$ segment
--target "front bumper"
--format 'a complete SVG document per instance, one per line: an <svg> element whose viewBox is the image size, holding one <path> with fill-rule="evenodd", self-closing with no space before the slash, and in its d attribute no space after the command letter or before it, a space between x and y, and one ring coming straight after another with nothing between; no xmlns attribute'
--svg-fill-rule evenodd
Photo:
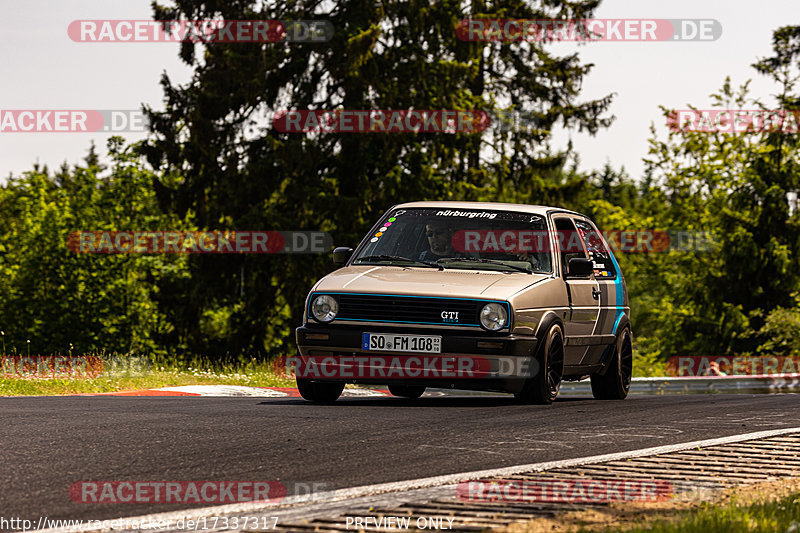
<svg viewBox="0 0 800 533"><path fill-rule="evenodd" d="M312 359L326 362L329 376L314 376L315 380L330 380L369 384L396 384L448 388L518 392L524 380L539 370L533 356L538 340L534 336L483 334L473 331L466 332L448 329L424 330L393 326L381 326L321 325L313 324L296 328L296 338L301 362L306 363ZM365 331L381 333L440 335L442 339L441 354L428 354L364 350L362 346L362 336ZM388 360L401 359L411 357L425 359L435 364L455 369L466 363L482 370L476 373L442 373L441 378L430 374L411 377L404 373L385 377L380 373L373 372L372 360L376 369L383 369ZM361 365L358 372L352 373L354 359ZM345 369L350 364L349 374Z"/></svg>

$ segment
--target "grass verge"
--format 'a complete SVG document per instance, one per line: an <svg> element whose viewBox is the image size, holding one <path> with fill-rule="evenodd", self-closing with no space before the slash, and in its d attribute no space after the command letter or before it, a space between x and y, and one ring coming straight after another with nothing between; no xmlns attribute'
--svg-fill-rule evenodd
<svg viewBox="0 0 800 533"><path fill-rule="evenodd" d="M706 492L680 496L669 502L613 504L599 509L566 513L550 519L539 519L524 523L513 524L506 529L504 533L533 533L556 532L580 533L601 531L607 533L622 531L629 533L750 533L773 532L800 533L800 478L760 483L717 492Z"/></svg>
<svg viewBox="0 0 800 533"><path fill-rule="evenodd" d="M184 367L172 364L159 364L131 367L116 365L110 365L96 376L91 374L81 377L12 377L8 374L0 374L0 396L57 395L114 392L188 385L229 385L259 387L294 387L295 379L286 375L270 363L252 360L226 365L213 365L196 360L192 363Z"/></svg>
<svg viewBox="0 0 800 533"><path fill-rule="evenodd" d="M33 357L34 363L24 363L19 360L32 357L15 354L0 357L0 396L55 395L105 393L190 385L230 385L260 387L295 387L295 379L286 375L276 364L252 359L240 359L237 363L223 365L198 357L182 360L163 360L154 362L135 356L123 356L116 354L88 355L84 357L67 356L74 359L85 359L84 369L102 369L102 371L76 372L82 377L40 377L44 374L51 374L46 367L43 373L37 366L42 359L63 356ZM635 376L663 375L665 366L652 358L635 367ZM50 371L54 370L54 363L50 361Z"/></svg>

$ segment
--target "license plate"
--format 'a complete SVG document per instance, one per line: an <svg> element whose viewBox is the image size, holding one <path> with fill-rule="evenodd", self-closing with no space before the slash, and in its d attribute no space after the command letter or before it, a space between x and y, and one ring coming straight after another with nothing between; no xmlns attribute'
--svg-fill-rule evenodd
<svg viewBox="0 0 800 533"><path fill-rule="evenodd" d="M389 334L363 333L362 342L362 350L387 351L405 352L424 353L441 353L441 336Z"/></svg>

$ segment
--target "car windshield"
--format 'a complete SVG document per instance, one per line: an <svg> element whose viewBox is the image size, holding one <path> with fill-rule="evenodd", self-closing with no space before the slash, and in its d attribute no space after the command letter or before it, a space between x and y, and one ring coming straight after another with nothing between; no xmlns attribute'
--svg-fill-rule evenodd
<svg viewBox="0 0 800 533"><path fill-rule="evenodd" d="M542 215L503 211L446 209L400 209L389 212L360 246L353 264L390 264L424 268L438 265L447 268L533 273L552 273L552 263L546 221Z"/></svg>

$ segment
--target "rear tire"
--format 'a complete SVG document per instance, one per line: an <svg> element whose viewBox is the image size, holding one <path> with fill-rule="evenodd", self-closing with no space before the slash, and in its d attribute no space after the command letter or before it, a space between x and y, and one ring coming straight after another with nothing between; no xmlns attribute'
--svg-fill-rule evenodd
<svg viewBox="0 0 800 533"><path fill-rule="evenodd" d="M591 375L591 387L594 398L600 400L620 400L625 399L630 389L632 374L632 337L630 329L627 325L618 335L613 351L612 358L604 375L596 374Z"/></svg>
<svg viewBox="0 0 800 533"><path fill-rule="evenodd" d="M393 396L411 399L417 399L425 392L426 388L425 386L412 386L392 385L388 386L389 391Z"/></svg>
<svg viewBox="0 0 800 533"><path fill-rule="evenodd" d="M514 395L521 403L546 405L552 403L558 395L563 374L564 356L563 330L560 324L554 323L550 327L540 345L535 358L539 367L534 376L527 379L521 391Z"/></svg>
<svg viewBox="0 0 800 533"><path fill-rule="evenodd" d="M344 383L340 382L322 382L305 379L297 378L297 387L300 394L304 399L316 403L333 403L339 398L344 388Z"/></svg>

